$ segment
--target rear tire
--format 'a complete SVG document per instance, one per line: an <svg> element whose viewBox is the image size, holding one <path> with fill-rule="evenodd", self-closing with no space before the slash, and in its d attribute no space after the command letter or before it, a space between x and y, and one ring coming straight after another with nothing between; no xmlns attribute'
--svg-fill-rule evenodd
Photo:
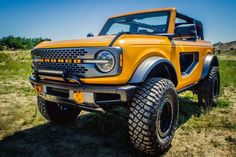
<svg viewBox="0 0 236 157"><path fill-rule="evenodd" d="M213 107L211 106L216 106L218 99L218 98L220 91L220 79L219 68L217 67L212 67L208 76L197 85L197 92L199 104L200 104L205 108L207 109Z"/></svg>
<svg viewBox="0 0 236 157"><path fill-rule="evenodd" d="M57 103L52 102L44 100L42 97L38 96L37 98L38 104L38 108L43 117L47 119L48 121L59 124L65 124L70 123L76 120L76 119L80 112L80 110L77 110L72 108L57 104Z"/></svg>
<svg viewBox="0 0 236 157"><path fill-rule="evenodd" d="M156 78L149 78L144 84L140 86L135 95L131 104L129 118L128 122L129 124L129 132L131 141L137 149L145 153L152 155L156 154L160 154L164 152L171 146L171 142L178 123L178 119L179 109L177 95L175 87L171 81L166 79Z"/></svg>

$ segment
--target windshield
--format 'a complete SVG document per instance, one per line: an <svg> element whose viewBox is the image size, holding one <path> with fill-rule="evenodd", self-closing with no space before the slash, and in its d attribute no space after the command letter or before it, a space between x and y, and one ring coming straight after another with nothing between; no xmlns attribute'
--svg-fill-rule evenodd
<svg viewBox="0 0 236 157"><path fill-rule="evenodd" d="M169 11L164 11L166 12L158 12L146 13L129 15L116 18L112 18L108 20L100 33L100 35L115 35L121 32L128 32L132 34L156 34L167 33L168 28L167 24L168 26Z"/></svg>

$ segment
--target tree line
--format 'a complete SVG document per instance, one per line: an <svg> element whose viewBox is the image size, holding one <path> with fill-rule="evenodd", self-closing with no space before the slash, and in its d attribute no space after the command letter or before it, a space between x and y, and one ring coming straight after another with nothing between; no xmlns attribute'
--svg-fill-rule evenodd
<svg viewBox="0 0 236 157"><path fill-rule="evenodd" d="M7 50L27 50L31 49L43 40L43 38L39 37L41 38L33 38L17 37L11 36L8 36L0 38L0 51Z"/></svg>

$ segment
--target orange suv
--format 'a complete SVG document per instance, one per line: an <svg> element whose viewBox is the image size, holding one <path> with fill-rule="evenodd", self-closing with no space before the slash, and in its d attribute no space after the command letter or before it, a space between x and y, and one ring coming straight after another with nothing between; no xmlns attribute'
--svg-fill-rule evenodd
<svg viewBox="0 0 236 157"><path fill-rule="evenodd" d="M84 39L64 41L44 41L37 45L32 51L32 62L33 74L29 78L38 95L38 104L39 110L45 118L54 123L69 123L76 119L81 110L101 112L105 112L113 108L121 105L129 108L130 112L128 121L130 138L135 147L148 154L154 154L164 152L170 145L178 123L179 107L177 93L189 90L194 91L198 96L199 101L206 107L216 104L220 88L219 64L217 58L214 54L212 44L204 40L203 27L201 22L183 14L177 12L175 8L157 9L140 11L114 16L108 19L98 36L94 37L91 33Z"/></svg>

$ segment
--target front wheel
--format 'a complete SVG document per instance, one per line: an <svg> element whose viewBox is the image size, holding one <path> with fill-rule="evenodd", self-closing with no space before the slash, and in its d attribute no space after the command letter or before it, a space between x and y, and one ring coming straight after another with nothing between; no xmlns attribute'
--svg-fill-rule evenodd
<svg viewBox="0 0 236 157"><path fill-rule="evenodd" d="M156 78L149 79L142 85L140 87L136 93L131 104L129 118L129 132L131 140L135 147L141 151L151 155L160 154L167 150L170 146L175 131L177 127L179 110L177 95L175 87L171 81L166 79Z"/></svg>

